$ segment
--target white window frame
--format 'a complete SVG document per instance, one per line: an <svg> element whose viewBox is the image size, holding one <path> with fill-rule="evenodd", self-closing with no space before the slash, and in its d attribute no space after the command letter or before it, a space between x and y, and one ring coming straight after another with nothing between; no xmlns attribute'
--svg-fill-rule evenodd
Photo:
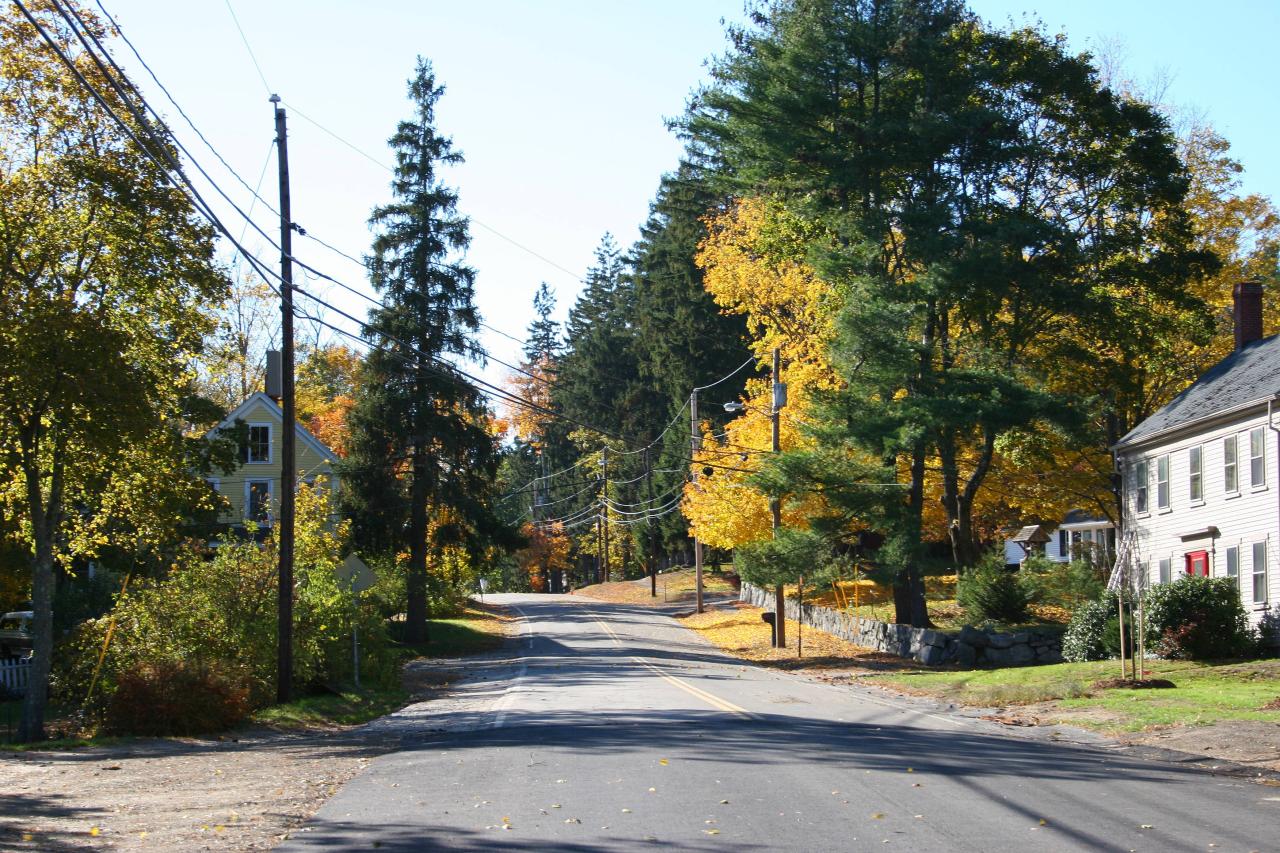
<svg viewBox="0 0 1280 853"><path fill-rule="evenodd" d="M1224 457L1223 461L1224 493L1228 495L1239 495L1238 435L1231 435L1223 438L1222 444Z"/></svg>
<svg viewBox="0 0 1280 853"><path fill-rule="evenodd" d="M1140 516L1150 514L1150 496L1149 491L1150 479L1149 462L1146 458L1135 461L1134 472L1134 501L1135 513Z"/></svg>
<svg viewBox="0 0 1280 853"><path fill-rule="evenodd" d="M273 524L274 516L272 509L272 499L275 495L272 479L253 479L245 481L244 494L243 515L244 519L253 521L261 526L269 527ZM252 507L251 503L252 485L261 483L266 484L267 509L265 520L253 518L251 514Z"/></svg>
<svg viewBox="0 0 1280 853"><path fill-rule="evenodd" d="M1265 458L1266 454L1265 427L1257 427L1249 431L1250 474L1251 480L1251 488L1255 490L1266 488L1266 469ZM1257 451L1255 455L1255 446Z"/></svg>
<svg viewBox="0 0 1280 853"><path fill-rule="evenodd" d="M1158 559L1158 583L1165 584L1171 583L1173 579L1172 572L1172 558Z"/></svg>
<svg viewBox="0 0 1280 853"><path fill-rule="evenodd" d="M1188 449L1188 487L1189 499L1192 504L1200 504L1204 502L1203 476L1203 469L1204 451L1202 446L1198 445Z"/></svg>
<svg viewBox="0 0 1280 853"><path fill-rule="evenodd" d="M1240 589L1239 554L1240 551L1239 546L1229 546L1225 552L1225 565L1224 567L1225 577L1233 580L1237 586L1238 591Z"/></svg>
<svg viewBox="0 0 1280 853"><path fill-rule="evenodd" d="M1156 490L1157 510L1162 512L1171 510L1171 483L1170 479L1171 467L1169 454L1164 454L1156 458Z"/></svg>
<svg viewBox="0 0 1280 853"><path fill-rule="evenodd" d="M1268 565L1267 540L1252 544L1252 560L1251 564L1252 580L1252 602L1255 606L1267 604L1267 579ZM1258 554L1261 553L1261 567L1259 568Z"/></svg>
<svg viewBox="0 0 1280 853"><path fill-rule="evenodd" d="M251 431L255 428L265 428L267 431L267 458L264 460L258 460L252 459L252 445L247 439L246 446L245 464L256 464L258 465L269 464L273 461L273 444L274 434L273 423L250 423L247 425L251 435Z"/></svg>

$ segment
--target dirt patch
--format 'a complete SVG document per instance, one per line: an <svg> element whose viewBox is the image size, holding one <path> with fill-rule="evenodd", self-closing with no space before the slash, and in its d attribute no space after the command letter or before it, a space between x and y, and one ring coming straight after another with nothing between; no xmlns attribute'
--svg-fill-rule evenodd
<svg viewBox="0 0 1280 853"><path fill-rule="evenodd" d="M1174 683L1166 679L1155 678L1134 680L1119 678L1111 678L1093 682L1091 686L1092 690L1121 689L1168 689L1177 688Z"/></svg>
<svg viewBox="0 0 1280 853"><path fill-rule="evenodd" d="M1263 705L1259 710L1266 711L1280 711L1280 697L1277 698Z"/></svg>
<svg viewBox="0 0 1280 853"><path fill-rule="evenodd" d="M0 849L56 851L110 847L126 850L267 850L318 809L323 802L385 748L357 740L347 733L291 734L258 729L233 736L204 739L145 739L117 745L58 752L0 753Z"/></svg>
<svg viewBox="0 0 1280 853"><path fill-rule="evenodd" d="M1201 726L1185 726L1134 733L1120 737L1121 742L1170 749L1211 758L1223 759L1262 770L1280 771L1280 724L1263 721L1233 720Z"/></svg>

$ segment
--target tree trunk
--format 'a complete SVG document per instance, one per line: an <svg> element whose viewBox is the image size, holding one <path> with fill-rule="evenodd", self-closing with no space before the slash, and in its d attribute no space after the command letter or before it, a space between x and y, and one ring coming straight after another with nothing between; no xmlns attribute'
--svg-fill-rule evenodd
<svg viewBox="0 0 1280 853"><path fill-rule="evenodd" d="M38 429L32 429L23 438L24 471L31 524L35 547L32 561L33 651L28 683L22 705L22 715L17 735L20 742L30 742L45 739L44 720L47 707L49 678L53 648L52 603L55 582L54 567L54 551L55 533L60 520L61 496L63 476L63 443L55 439L49 492L47 501L42 490L42 472L38 462Z"/></svg>
<svg viewBox="0 0 1280 853"><path fill-rule="evenodd" d="M414 446L412 453L412 474L409 528L410 554L406 580L406 622L405 641L409 644L421 644L427 641L426 619L427 615L427 541L427 469L426 450L420 446Z"/></svg>

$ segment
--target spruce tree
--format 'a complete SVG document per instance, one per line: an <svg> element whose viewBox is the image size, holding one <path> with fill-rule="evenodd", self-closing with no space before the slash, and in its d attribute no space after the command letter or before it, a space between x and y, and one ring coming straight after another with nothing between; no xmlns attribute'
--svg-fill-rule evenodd
<svg viewBox="0 0 1280 853"><path fill-rule="evenodd" d="M556 306L555 293L544 280L533 298L533 309L537 318L529 324L523 351L526 362L535 364L553 362L560 351L559 330L559 323L551 318Z"/></svg>
<svg viewBox="0 0 1280 853"><path fill-rule="evenodd" d="M416 644L426 639L428 554L470 534L490 532L495 524L483 500L496 472L498 452L484 424L487 412L480 392L453 368L445 356L462 356L472 349L479 318L473 300L474 271L453 259L469 245L468 220L457 212L457 192L442 182L439 168L462 163L462 156L435 127L435 108L443 92L428 61L419 57L415 76L408 83L413 116L400 124L389 142L396 158L391 202L374 210L369 221L376 234L368 264L371 281L382 297L382 306L371 310L366 335L373 345L365 365L360 396L351 417L351 455L345 468L348 502L359 545L386 553L408 548L406 641ZM428 524L433 514L448 523Z"/></svg>

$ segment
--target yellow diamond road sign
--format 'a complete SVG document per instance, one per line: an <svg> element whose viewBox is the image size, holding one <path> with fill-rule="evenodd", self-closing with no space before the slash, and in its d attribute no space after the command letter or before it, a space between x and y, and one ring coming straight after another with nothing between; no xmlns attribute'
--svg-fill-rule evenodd
<svg viewBox="0 0 1280 853"><path fill-rule="evenodd" d="M354 553L348 555L341 565L337 568L336 573L339 579L349 586L353 592L362 592L372 587L376 581L376 576L370 567Z"/></svg>

